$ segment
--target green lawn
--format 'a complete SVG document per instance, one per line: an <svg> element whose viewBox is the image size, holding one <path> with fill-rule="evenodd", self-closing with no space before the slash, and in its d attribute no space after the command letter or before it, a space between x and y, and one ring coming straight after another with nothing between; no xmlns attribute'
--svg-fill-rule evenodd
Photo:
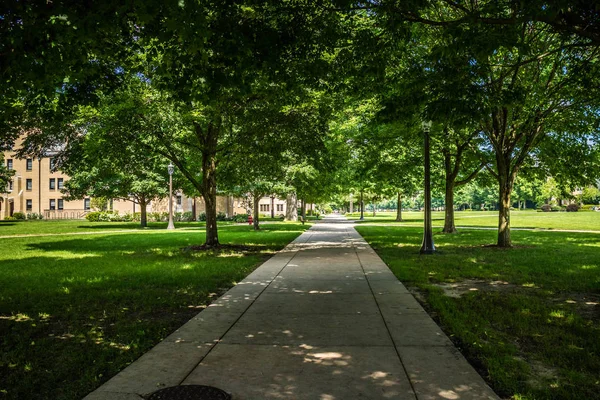
<svg viewBox="0 0 600 400"><path fill-rule="evenodd" d="M495 242L495 230L462 229L458 235L435 234L434 239L439 253L424 257L418 254L422 238L422 229L417 227L371 226L364 224L356 228L374 248L401 281L421 294L426 307L472 363L490 383L500 396L515 399L598 399L600 390L600 234L541 231L512 231L513 241L517 246L511 250L485 246ZM597 218L599 213L539 214L522 214L521 225L537 226L574 229L573 217ZM586 225L599 231L600 223ZM559 223L561 219L568 222L562 227Z"/></svg>
<svg viewBox="0 0 600 400"><path fill-rule="evenodd" d="M588 230L600 231L600 212L588 211L572 212L538 212L534 210L527 210L523 211L511 211L511 227L516 228L547 229ZM498 213L491 211L456 211L455 216L455 226L483 227L496 228L498 223ZM389 223L407 225L423 224L423 212L402 212L404 223L395 223L396 212L379 212L373 218L371 213L365 213L365 219L363 223ZM444 212L432 212L432 226L443 228L444 220ZM348 216L349 219L358 219L359 214L355 213Z"/></svg>
<svg viewBox="0 0 600 400"><path fill-rule="evenodd" d="M222 226L219 233L221 244L244 244L254 248L249 252L217 251L194 253L180 251L183 247L204 242L203 227L192 228L170 231L151 229L126 233L102 233L94 235L64 235L2 239L0 250L0 399L80 399L176 329L222 293L244 277L276 250L280 249L310 226L298 224L265 224L260 232L255 232L247 225ZM90 224L80 221L38 222L24 222L36 232L75 232L107 228L132 229L132 224ZM23 229L24 225L16 224L0 228Z"/></svg>
<svg viewBox="0 0 600 400"><path fill-rule="evenodd" d="M30 235L35 234L80 233L87 232L91 233L96 232L130 230L155 230L166 229L168 222L149 222L147 228L141 228L139 222L90 222L86 220L28 220L26 221L0 221L0 236ZM204 222L175 222L175 227L184 229L204 227ZM232 224L230 222L221 222L222 225Z"/></svg>

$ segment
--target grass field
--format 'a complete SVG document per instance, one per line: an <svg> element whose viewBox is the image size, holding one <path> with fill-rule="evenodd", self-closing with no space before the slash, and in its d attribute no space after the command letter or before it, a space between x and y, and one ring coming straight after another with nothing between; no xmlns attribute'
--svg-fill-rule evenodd
<svg viewBox="0 0 600 400"><path fill-rule="evenodd" d="M223 225L219 233L221 244L246 244L250 249L244 252L227 250L195 253L182 251L185 246L202 243L204 238L203 227L182 224L189 228L170 231L156 229L136 230L135 224L91 224L79 221L32 221L13 225L0 224L0 236L3 229L22 234L25 227L32 233L85 232L129 228L131 232L74 235L67 233L52 236L3 238L0 252L0 399L45 399L78 400L138 357L185 322L222 293L244 277L276 250L281 249L310 225L297 224L265 224L260 232L255 232L247 225Z"/></svg>
<svg viewBox="0 0 600 400"><path fill-rule="evenodd" d="M511 211L511 227L516 228L544 229L589 230L600 231L600 212L587 211L573 212L558 212L546 213L533 210ZM498 212L488 211L483 212L477 211L456 211L455 216L456 227L483 227L496 228L498 223ZM421 225L423 221L423 212L402 212L404 223L395 222L396 212L378 212L374 218L371 213L365 213L365 220L360 223L388 223L402 225ZM432 226L441 228L444 224L444 212L432 212ZM358 221L359 214L354 212L347 217Z"/></svg>
<svg viewBox="0 0 600 400"><path fill-rule="evenodd" d="M439 252L428 256L419 255L423 228L391 224L371 225L367 222L356 227L398 277L418 295L430 313L440 324L465 355L502 397L518 400L549 399L600 399L600 236L597 232L584 233L532 230L512 231L513 249L499 249L487 245L495 243L496 230L461 229L459 234L447 235L437 233L433 236ZM536 228L600 230L600 213L514 213L513 225ZM487 226L489 217L481 216L472 220L474 226ZM461 215L456 225L465 225L468 215ZM416 222L420 219L406 214Z"/></svg>

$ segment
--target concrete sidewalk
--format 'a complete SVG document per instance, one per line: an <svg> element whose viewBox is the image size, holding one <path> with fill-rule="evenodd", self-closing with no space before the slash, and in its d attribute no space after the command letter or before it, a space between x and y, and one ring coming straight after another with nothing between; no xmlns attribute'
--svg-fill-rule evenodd
<svg viewBox="0 0 600 400"><path fill-rule="evenodd" d="M315 225L177 331L84 400L137 400L163 387L190 384L215 386L231 394L233 399L316 399L323 400L358 399L499 399L453 346L451 342L346 219L328 218L324 222Z"/></svg>

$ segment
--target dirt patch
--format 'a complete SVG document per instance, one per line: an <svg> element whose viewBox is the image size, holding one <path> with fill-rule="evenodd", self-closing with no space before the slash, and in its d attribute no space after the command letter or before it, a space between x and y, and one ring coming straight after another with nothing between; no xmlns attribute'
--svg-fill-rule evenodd
<svg viewBox="0 0 600 400"><path fill-rule="evenodd" d="M441 288L446 296L457 298L461 298L465 293L480 292L478 291L487 292L514 291L524 289L535 289L535 286L529 286L517 285L504 281L467 280L450 283L432 283L432 285Z"/></svg>
<svg viewBox="0 0 600 400"><path fill-rule="evenodd" d="M567 304L575 307L578 313L583 317L591 320L600 321L600 294L584 293L562 293L552 299L556 304Z"/></svg>
<svg viewBox="0 0 600 400"><path fill-rule="evenodd" d="M467 280L449 283L429 283L433 286L441 288L446 296L454 298L459 298L468 293L479 292L511 292L532 293L542 289L532 284L524 284L518 285L503 281ZM598 321L600 320L600 294L591 293L587 293L565 292L567 293L559 293L549 298L552 302L558 305L567 305L573 307L579 315L587 319ZM424 295L416 288L412 288L411 293L422 303L426 302Z"/></svg>

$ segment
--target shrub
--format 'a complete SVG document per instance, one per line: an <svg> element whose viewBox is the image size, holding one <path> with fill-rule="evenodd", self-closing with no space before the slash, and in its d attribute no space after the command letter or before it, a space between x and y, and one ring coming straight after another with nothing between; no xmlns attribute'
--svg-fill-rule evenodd
<svg viewBox="0 0 600 400"><path fill-rule="evenodd" d="M161 220L161 213L159 212L152 212L150 213L149 213L147 218L152 221L156 222L160 222Z"/></svg>
<svg viewBox="0 0 600 400"><path fill-rule="evenodd" d="M189 222L195 221L194 220L194 216L192 211L187 211L182 214L182 221Z"/></svg>
<svg viewBox="0 0 600 400"><path fill-rule="evenodd" d="M552 206L548 204L545 204L540 207L540 209L544 212L548 212L552 211Z"/></svg>
<svg viewBox="0 0 600 400"><path fill-rule="evenodd" d="M231 219L235 222L239 223L243 223L247 222L248 216L248 214L237 214Z"/></svg>
<svg viewBox="0 0 600 400"><path fill-rule="evenodd" d="M121 215L120 220L124 222L132 222L133 220L134 219L132 214L128 212L127 212L122 216Z"/></svg>
<svg viewBox="0 0 600 400"><path fill-rule="evenodd" d="M39 219L39 220L43 219L43 214L32 213L28 213L26 217L27 217L28 220L34 220Z"/></svg>
<svg viewBox="0 0 600 400"><path fill-rule="evenodd" d="M198 221L206 221L206 214L207 213L203 212L201 213L200 213L198 217Z"/></svg>
<svg viewBox="0 0 600 400"><path fill-rule="evenodd" d="M577 212L580 208L580 206L576 203L572 203L567 205L566 210L568 212Z"/></svg>
<svg viewBox="0 0 600 400"><path fill-rule="evenodd" d="M227 219L227 218L226 214L222 212L218 212L216 216L217 221L226 221Z"/></svg>
<svg viewBox="0 0 600 400"><path fill-rule="evenodd" d="M583 211L593 211L597 208L595 207L599 207L599 206L592 204L586 204L582 206L581 206L580 210Z"/></svg>
<svg viewBox="0 0 600 400"><path fill-rule="evenodd" d="M99 222L100 220L100 216L101 212L97 211L93 212L90 212L85 216L86 220L90 221L91 222Z"/></svg>
<svg viewBox="0 0 600 400"><path fill-rule="evenodd" d="M551 211L564 211L565 209L566 208L557 205L554 205L551 207Z"/></svg>
<svg viewBox="0 0 600 400"><path fill-rule="evenodd" d="M25 220L26 218L25 214L21 212L14 212L12 216L15 220Z"/></svg>

